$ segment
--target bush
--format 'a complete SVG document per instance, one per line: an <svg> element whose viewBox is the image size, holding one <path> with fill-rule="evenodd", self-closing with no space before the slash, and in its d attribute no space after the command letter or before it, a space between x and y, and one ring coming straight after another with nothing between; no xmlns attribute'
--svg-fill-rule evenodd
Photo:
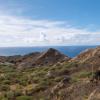
<svg viewBox="0 0 100 100"><path fill-rule="evenodd" d="M84 72L80 72L77 76L79 78L85 78L91 76L92 73L91 72L87 72L83 71Z"/></svg>
<svg viewBox="0 0 100 100"><path fill-rule="evenodd" d="M14 91L14 93L15 97L20 96L22 95L22 91L17 89L17 90Z"/></svg>
<svg viewBox="0 0 100 100"><path fill-rule="evenodd" d="M3 98L1 99L0 100L8 100L8 98Z"/></svg>
<svg viewBox="0 0 100 100"><path fill-rule="evenodd" d="M0 91L6 91L10 90L9 85L0 85Z"/></svg>
<svg viewBox="0 0 100 100"><path fill-rule="evenodd" d="M0 95L0 100L9 100L3 96Z"/></svg>
<svg viewBox="0 0 100 100"><path fill-rule="evenodd" d="M1 83L5 84L9 84L8 85L12 82L9 80L5 80Z"/></svg>
<svg viewBox="0 0 100 100"><path fill-rule="evenodd" d="M14 92L12 91L10 91L6 93L6 97L11 100L12 99L14 98Z"/></svg>
<svg viewBox="0 0 100 100"><path fill-rule="evenodd" d="M63 78L64 77L57 77L53 80L56 82L60 82Z"/></svg>
<svg viewBox="0 0 100 100"><path fill-rule="evenodd" d="M20 85L25 86L27 85L27 81L23 80L20 80L19 83Z"/></svg>
<svg viewBox="0 0 100 100"><path fill-rule="evenodd" d="M33 100L32 96L20 96L15 99L17 100Z"/></svg>
<svg viewBox="0 0 100 100"><path fill-rule="evenodd" d="M38 92L43 91L48 87L46 85L42 85L44 84L42 83L38 85L34 88L34 92Z"/></svg>

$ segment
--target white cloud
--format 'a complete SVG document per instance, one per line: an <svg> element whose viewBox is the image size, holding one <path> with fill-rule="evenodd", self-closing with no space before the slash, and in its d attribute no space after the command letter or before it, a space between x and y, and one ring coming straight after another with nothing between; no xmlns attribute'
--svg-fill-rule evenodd
<svg viewBox="0 0 100 100"><path fill-rule="evenodd" d="M62 21L58 21L42 20L37 20L22 18L11 16L0 16L0 46L34 46L39 45L37 46L46 45L90 45L99 44L100 42L100 31L92 32L87 29L81 29L73 27L66 22Z"/></svg>

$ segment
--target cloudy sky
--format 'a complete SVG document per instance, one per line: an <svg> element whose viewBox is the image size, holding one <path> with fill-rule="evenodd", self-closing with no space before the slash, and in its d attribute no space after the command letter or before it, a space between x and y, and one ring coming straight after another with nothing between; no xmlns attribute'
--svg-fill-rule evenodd
<svg viewBox="0 0 100 100"><path fill-rule="evenodd" d="M100 0L0 0L0 47L7 47L12 46L10 47L17 46L37 46L62 45L99 45L100 43Z"/></svg>

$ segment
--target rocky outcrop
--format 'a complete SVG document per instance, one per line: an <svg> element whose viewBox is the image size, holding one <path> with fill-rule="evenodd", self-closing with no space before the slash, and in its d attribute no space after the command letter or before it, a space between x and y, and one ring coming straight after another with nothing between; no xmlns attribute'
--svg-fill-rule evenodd
<svg viewBox="0 0 100 100"><path fill-rule="evenodd" d="M22 59L20 63L17 62L17 65L20 67L26 67L24 66L29 67L40 66L53 65L57 63L57 62L61 62L68 61L70 58L66 56L63 54L62 54L58 51L52 48L51 48L46 51L39 53L34 53L27 55L24 56L20 59Z"/></svg>

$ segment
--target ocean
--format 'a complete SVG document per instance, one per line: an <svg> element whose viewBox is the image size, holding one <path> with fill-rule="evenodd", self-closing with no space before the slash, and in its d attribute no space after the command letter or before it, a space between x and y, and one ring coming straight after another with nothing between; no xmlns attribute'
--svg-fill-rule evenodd
<svg viewBox="0 0 100 100"><path fill-rule="evenodd" d="M70 57L74 57L78 55L78 54L86 49L93 48L97 47L95 46L41 46L39 47L0 47L0 56L6 56L19 55L23 55L34 52L41 52L46 50L50 48L54 48L58 50L62 53Z"/></svg>

